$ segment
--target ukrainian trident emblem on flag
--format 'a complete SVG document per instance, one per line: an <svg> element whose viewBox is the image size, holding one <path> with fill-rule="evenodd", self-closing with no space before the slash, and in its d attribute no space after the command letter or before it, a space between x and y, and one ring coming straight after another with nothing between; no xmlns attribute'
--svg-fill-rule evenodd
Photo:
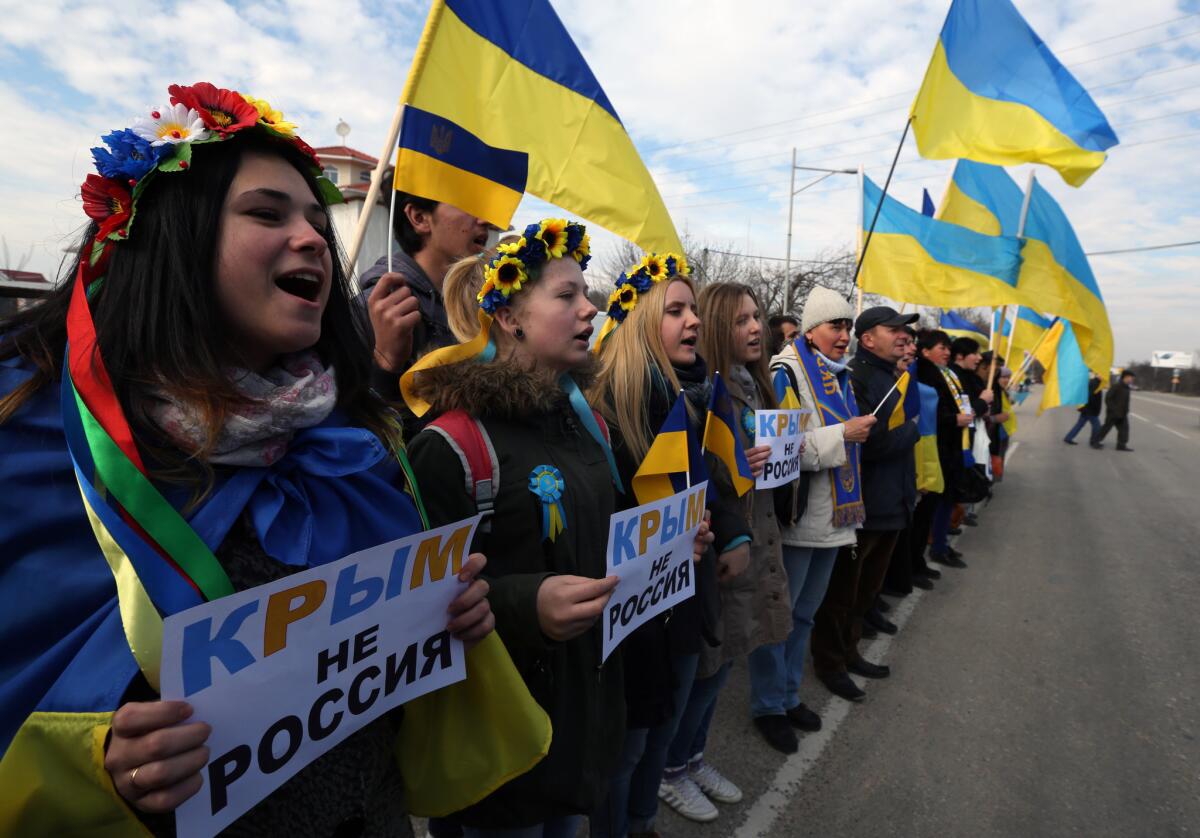
<svg viewBox="0 0 1200 838"><path fill-rule="evenodd" d="M565 514L561 504L561 500L565 484L558 469L550 465L539 465L534 468L529 477L529 489L542 503L542 539L548 538L553 542L565 528Z"/></svg>

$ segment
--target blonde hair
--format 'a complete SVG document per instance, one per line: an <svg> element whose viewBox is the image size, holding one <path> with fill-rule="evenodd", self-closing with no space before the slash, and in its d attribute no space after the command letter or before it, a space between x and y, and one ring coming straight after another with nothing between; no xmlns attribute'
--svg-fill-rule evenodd
<svg viewBox="0 0 1200 838"><path fill-rule="evenodd" d="M599 370L595 383L589 390L589 400L608 422L618 428L633 458L638 462L645 456L658 429L649 427L647 421L646 402L651 390L653 370L658 370L669 389L668 398L679 391L680 384L663 344L661 331L668 289L672 283L683 282L696 297L696 287L687 276L675 276L669 280L655 283L651 289L638 297L637 304L621 325L608 335L601 349Z"/></svg>
<svg viewBox="0 0 1200 838"><path fill-rule="evenodd" d="M497 251L492 249L475 256L460 259L449 268L443 280L443 297L449 326L460 343L465 343L475 338L479 331L478 313L480 309L478 301L478 294L484 283L484 270L488 262L496 255ZM502 330L494 324L490 334L493 340L499 341ZM502 244L517 241L519 237L507 234L499 240L498 244ZM535 272L525 286L527 288L539 279L539 274Z"/></svg>
<svg viewBox="0 0 1200 838"><path fill-rule="evenodd" d="M758 310L758 318L763 327L763 337L767 337L768 331L763 321L762 308L753 290L744 284L728 282L719 282L706 285L701 291L698 302L702 321L705 325L701 332L702 353L712 371L725 371L727 380L732 369L741 363L734 358L731 336L744 297L749 296ZM745 365L758 388L763 408L771 409L778 406L771 381L769 370L769 361L764 340L764 350L758 361Z"/></svg>

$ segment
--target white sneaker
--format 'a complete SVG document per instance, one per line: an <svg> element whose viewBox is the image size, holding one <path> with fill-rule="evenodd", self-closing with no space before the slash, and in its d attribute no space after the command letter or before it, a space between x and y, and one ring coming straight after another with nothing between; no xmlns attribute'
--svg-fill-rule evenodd
<svg viewBox="0 0 1200 838"><path fill-rule="evenodd" d="M710 764L702 760L689 766L688 775L706 796L719 803L732 804L740 802L743 797L742 791L733 783L722 775Z"/></svg>
<svg viewBox="0 0 1200 838"><path fill-rule="evenodd" d="M710 822L718 817L718 811L701 789L686 773L672 780L665 778L660 782L658 797L680 815L695 822Z"/></svg>

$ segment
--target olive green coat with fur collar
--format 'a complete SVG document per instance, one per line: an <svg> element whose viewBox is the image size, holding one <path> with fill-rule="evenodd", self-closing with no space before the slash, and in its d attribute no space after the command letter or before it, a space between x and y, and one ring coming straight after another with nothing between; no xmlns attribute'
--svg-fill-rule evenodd
<svg viewBox="0 0 1200 838"><path fill-rule="evenodd" d="M534 697L550 716L554 733L549 753L543 761L462 814L465 824L483 827L516 827L533 825L551 817L592 811L604 794L624 741L624 698L619 650L602 667L600 623L576 639L560 643L549 640L540 629L536 608L538 587L553 573L604 578L609 518L614 510L615 493L604 451L582 426L555 381L505 363L458 363L419 373L416 386L437 414L458 408L480 419L495 449L501 471L490 533L479 535L475 547L487 555L486 577L491 586L490 600L498 632ZM477 507L465 487L463 465L443 436L428 428L413 438L408 451L433 527L474 515ZM529 489L530 474L542 464L556 467L564 480L562 503L566 527L553 541L542 538L542 503Z"/></svg>

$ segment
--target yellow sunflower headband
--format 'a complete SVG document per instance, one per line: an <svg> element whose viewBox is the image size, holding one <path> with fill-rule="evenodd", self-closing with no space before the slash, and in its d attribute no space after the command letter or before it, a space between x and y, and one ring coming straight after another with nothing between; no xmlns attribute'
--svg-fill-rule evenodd
<svg viewBox="0 0 1200 838"><path fill-rule="evenodd" d="M647 255L639 262L618 277L608 301L606 320L594 344L593 351L598 353L606 337L620 325L637 304L639 297L647 292L657 283L679 276L689 276L691 271L685 257L676 253L652 254Z"/></svg>
<svg viewBox="0 0 1200 838"><path fill-rule="evenodd" d="M486 362L495 358L496 348L489 334L495 312L510 304L512 295L520 291L530 280L532 274L553 258L573 257L584 271L590 259L590 239L583 224L562 219L546 219L527 226L518 240L498 245L496 254L485 266L483 284L476 298L479 304L479 333L469 342L446 347L427 354L401 376L400 387L406 403L415 416L422 417L430 408L430 404L415 393L415 376L423 370L475 359Z"/></svg>

